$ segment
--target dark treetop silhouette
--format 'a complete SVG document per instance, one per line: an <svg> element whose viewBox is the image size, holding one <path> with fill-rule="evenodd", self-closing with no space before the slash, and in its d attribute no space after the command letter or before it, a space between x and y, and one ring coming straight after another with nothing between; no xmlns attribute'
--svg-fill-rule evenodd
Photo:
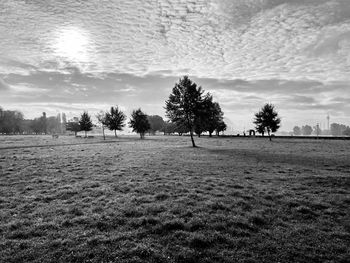
<svg viewBox="0 0 350 263"><path fill-rule="evenodd" d="M81 116L79 121L80 129L85 132L85 137L87 137L87 131L91 131L93 126L90 115L86 112L83 112Z"/></svg>
<svg viewBox="0 0 350 263"><path fill-rule="evenodd" d="M140 134L140 138L143 139L146 132L150 129L150 125L147 118L147 115L140 110L142 109L138 109L133 111L129 122L129 127L131 127L133 132L136 132Z"/></svg>
<svg viewBox="0 0 350 263"><path fill-rule="evenodd" d="M274 110L274 105L270 104L265 104L259 112L255 114L255 118L254 123L256 126L256 130L263 135L265 131L267 132L270 140L271 142L271 132L275 132L279 129L281 120L278 116L278 113Z"/></svg>
<svg viewBox="0 0 350 263"><path fill-rule="evenodd" d="M197 84L191 81L187 76L182 77L177 84L176 83L169 98L166 102L166 115L172 122L176 123L180 122L184 124L189 130L193 147L196 147L193 137L193 132L195 124L196 119L200 118L200 111L202 104L206 97L209 97L210 95L203 96L204 92L201 87L197 87Z"/></svg>

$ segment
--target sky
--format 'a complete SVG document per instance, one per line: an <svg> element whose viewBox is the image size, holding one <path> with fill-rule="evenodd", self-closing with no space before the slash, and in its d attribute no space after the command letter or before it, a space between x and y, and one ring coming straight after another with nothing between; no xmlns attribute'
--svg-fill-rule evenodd
<svg viewBox="0 0 350 263"><path fill-rule="evenodd" d="M71 118L86 110L92 115L101 110L108 110L109 106L118 105L129 115L135 109L141 107L147 114L165 116L164 106L174 85L183 75L187 75L206 91L212 93L215 101L219 102L225 114L225 119L232 131L253 128L252 121L255 113L266 103L274 104L282 119L282 130L289 131L296 125L309 124L313 126L320 122L321 128L326 128L326 116L330 114L330 121L350 125L350 0L59 0L0 0L0 106L6 109L21 110L27 118L39 117L44 110L48 116L64 112Z"/></svg>

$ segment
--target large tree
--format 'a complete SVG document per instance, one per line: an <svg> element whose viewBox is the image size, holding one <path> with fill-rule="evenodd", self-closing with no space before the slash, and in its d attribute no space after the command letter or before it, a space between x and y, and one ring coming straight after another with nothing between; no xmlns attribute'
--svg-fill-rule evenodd
<svg viewBox="0 0 350 263"><path fill-rule="evenodd" d="M117 130L121 131L125 125L126 116L117 106L115 107L111 107L110 111L106 113L106 124L107 126L111 131L114 130L115 136L116 138L117 136L116 130L117 132Z"/></svg>
<svg viewBox="0 0 350 263"><path fill-rule="evenodd" d="M141 139L144 139L144 136L146 132L150 129L150 125L146 114L142 112L142 111L139 107L139 109L133 111L129 122L129 127L131 127L133 132L139 133Z"/></svg>
<svg viewBox="0 0 350 263"><path fill-rule="evenodd" d="M195 121L200 117L202 104L205 99L208 95L204 96L203 94L204 92L201 87L197 87L197 84L191 81L188 76L184 76L184 77L180 79L178 83L176 83L169 98L166 102L166 114L169 119L173 122L178 123L184 123L189 131L193 147L196 147L193 137L193 132L195 125Z"/></svg>
<svg viewBox="0 0 350 263"><path fill-rule="evenodd" d="M91 119L90 114L89 116L88 112L83 112L81 115L79 122L80 128L81 130L85 132L85 139L87 136L87 132L92 130L93 125Z"/></svg>
<svg viewBox="0 0 350 263"><path fill-rule="evenodd" d="M278 114L275 110L274 105L270 104L265 104L258 113L255 114L255 118L254 123L256 126L256 130L261 133L263 131L267 131L268 135L271 142L271 132L275 132L279 129L281 120L278 116Z"/></svg>

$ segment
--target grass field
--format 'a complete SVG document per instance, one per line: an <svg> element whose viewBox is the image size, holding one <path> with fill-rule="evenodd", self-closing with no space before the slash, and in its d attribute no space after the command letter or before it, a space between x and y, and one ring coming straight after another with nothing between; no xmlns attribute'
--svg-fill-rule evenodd
<svg viewBox="0 0 350 263"><path fill-rule="evenodd" d="M141 141L136 137L109 138L105 144L100 138L80 139L69 137L54 139L48 136L28 137L1 136L0 142L0 262L350 262L350 141L279 139L272 141L250 138L196 138L199 148L191 148L189 137L172 137L154 136Z"/></svg>

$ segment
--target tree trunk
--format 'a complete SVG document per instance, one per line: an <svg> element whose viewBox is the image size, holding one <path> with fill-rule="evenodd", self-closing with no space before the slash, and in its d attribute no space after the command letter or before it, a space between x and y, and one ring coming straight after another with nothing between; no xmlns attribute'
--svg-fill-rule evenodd
<svg viewBox="0 0 350 263"><path fill-rule="evenodd" d="M85 138L87 138L87 131L85 131Z"/></svg>
<svg viewBox="0 0 350 263"><path fill-rule="evenodd" d="M192 143L192 146L195 147L196 147L193 137L193 133L194 132L190 131L190 135Z"/></svg>
<svg viewBox="0 0 350 263"><path fill-rule="evenodd" d="M114 129L115 135L116 138L117 136L116 129L115 131Z"/></svg>
<svg viewBox="0 0 350 263"><path fill-rule="evenodd" d="M77 131L73 132L75 133L75 137L77 137ZM37 134L37 133L36 132L36 134Z"/></svg>
<svg viewBox="0 0 350 263"><path fill-rule="evenodd" d="M212 132L209 132L209 137L212 137Z"/></svg>
<svg viewBox="0 0 350 263"><path fill-rule="evenodd" d="M105 139L105 137L104 126L102 126L103 136L104 141Z"/></svg>
<svg viewBox="0 0 350 263"><path fill-rule="evenodd" d="M269 140L271 141L272 140L271 135L269 130L268 132Z"/></svg>

